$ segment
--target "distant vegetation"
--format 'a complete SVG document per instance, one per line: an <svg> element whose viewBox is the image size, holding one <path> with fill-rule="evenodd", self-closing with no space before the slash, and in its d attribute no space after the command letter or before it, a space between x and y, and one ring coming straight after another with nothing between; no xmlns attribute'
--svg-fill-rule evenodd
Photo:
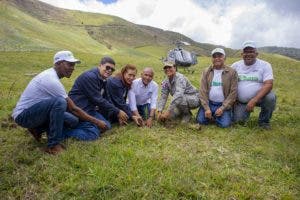
<svg viewBox="0 0 300 200"><path fill-rule="evenodd" d="M269 47L263 47L258 49L261 51L267 53L278 54L282 55L299 60L300 60L300 49L296 48L279 47L273 46L267 46Z"/></svg>

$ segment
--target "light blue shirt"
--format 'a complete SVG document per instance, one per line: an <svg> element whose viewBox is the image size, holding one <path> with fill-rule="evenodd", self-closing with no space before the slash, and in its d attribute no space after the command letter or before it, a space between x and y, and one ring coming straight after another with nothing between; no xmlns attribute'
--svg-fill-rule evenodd
<svg viewBox="0 0 300 200"><path fill-rule="evenodd" d="M139 79L134 80L132 84L131 88L128 93L128 99L130 108L132 111L136 111L137 109L137 105L143 105L147 103L150 103L150 108L152 109L156 109L157 100L158 96L158 84L152 80L148 85L144 85L141 78L137 78Z"/></svg>

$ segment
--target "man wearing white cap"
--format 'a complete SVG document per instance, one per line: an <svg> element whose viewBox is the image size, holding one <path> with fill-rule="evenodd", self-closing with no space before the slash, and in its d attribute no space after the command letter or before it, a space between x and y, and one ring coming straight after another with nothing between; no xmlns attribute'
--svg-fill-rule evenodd
<svg viewBox="0 0 300 200"><path fill-rule="evenodd" d="M200 96L201 106L198 112L197 119L197 123L207 125L210 120L214 119L219 127L225 128L231 125L231 111L233 105L236 100L237 92L237 82L238 78L235 70L225 65L225 51L221 48L216 48L211 52L212 58L212 65L203 71L201 81L200 92Z"/></svg>
<svg viewBox="0 0 300 200"><path fill-rule="evenodd" d="M65 139L64 128L64 122L71 123L71 126L76 126L79 118L82 120L90 121L105 129L106 127L104 122L89 115L74 104L67 94L64 87L60 81L61 78L65 77L69 78L73 72L75 64L81 62L73 56L73 55L70 51L58 51L54 57L54 67L53 67L42 72L32 79L21 96L13 112L12 116L17 124L28 129L36 140L40 141L42 132L47 131L48 143L45 152L52 154L56 154L64 150L64 147L59 143ZM67 108L72 114L66 112Z"/></svg>
<svg viewBox="0 0 300 200"><path fill-rule="evenodd" d="M234 63L232 66L237 72L239 77L238 84L238 100L234 107L234 118L233 118L235 122L246 121L249 117L255 106L261 107L261 111L258 120L259 126L265 129L270 129L270 120L276 104L276 95L272 92L273 82L273 74L271 65L267 62L257 58L258 54L256 47L256 44L252 41L247 41L243 43L243 50L242 54L243 60Z"/></svg>

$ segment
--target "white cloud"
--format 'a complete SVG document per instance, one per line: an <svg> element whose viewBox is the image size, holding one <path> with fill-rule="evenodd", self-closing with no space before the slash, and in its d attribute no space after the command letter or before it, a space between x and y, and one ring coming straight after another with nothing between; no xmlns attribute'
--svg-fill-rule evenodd
<svg viewBox="0 0 300 200"><path fill-rule="evenodd" d="M295 6L300 5L295 1L291 1L294 6L285 6L285 9L290 9L294 12L290 15L288 11L278 12L280 8L280 4L288 4L289 1L280 0L274 1L261 1L257 0L243 1L234 0L228 1L215 0L206 2L194 0L146 0L142 1L138 0L120 0L111 4L105 4L96 0L71 0L67 1L55 0L40 0L58 7L92 12L96 12L118 16L134 23L147 25L173 31L179 32L199 42L208 43L234 48L240 48L242 42L247 39L251 39L256 41L258 46L275 46L300 47L300 39L296 29L300 28L299 16L296 11ZM282 13L286 14L283 17Z"/></svg>

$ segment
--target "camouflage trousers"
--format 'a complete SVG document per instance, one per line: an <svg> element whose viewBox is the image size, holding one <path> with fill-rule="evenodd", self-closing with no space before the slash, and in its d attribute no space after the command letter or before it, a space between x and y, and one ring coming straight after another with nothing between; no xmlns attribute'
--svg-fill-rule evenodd
<svg viewBox="0 0 300 200"><path fill-rule="evenodd" d="M200 102L200 98L198 92L197 94L189 95L184 95L182 99L183 100L179 102L170 110L171 112L171 118L175 118L179 117L183 115L191 114L191 110L196 108L200 107L201 103Z"/></svg>

